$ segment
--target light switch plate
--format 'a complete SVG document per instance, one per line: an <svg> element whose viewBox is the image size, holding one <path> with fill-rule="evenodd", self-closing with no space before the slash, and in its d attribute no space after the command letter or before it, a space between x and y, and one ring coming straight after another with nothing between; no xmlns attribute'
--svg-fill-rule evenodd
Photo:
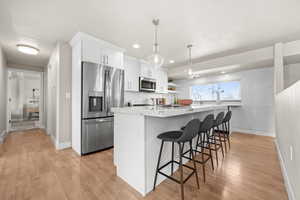
<svg viewBox="0 0 300 200"><path fill-rule="evenodd" d="M294 146L290 145L290 160L293 161L293 147Z"/></svg>
<svg viewBox="0 0 300 200"><path fill-rule="evenodd" d="M71 97L71 95L68 91L65 95L66 99L70 99Z"/></svg>

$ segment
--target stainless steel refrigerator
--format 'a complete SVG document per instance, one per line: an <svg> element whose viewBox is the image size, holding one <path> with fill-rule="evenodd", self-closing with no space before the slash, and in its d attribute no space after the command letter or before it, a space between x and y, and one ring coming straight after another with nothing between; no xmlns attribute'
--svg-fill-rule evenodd
<svg viewBox="0 0 300 200"><path fill-rule="evenodd" d="M114 128L113 121L114 119L111 110L112 107L122 107L124 104L124 70L103 65L85 62L82 62L82 119L81 142L82 142L81 149L82 155L109 148L113 146L113 132Z"/></svg>

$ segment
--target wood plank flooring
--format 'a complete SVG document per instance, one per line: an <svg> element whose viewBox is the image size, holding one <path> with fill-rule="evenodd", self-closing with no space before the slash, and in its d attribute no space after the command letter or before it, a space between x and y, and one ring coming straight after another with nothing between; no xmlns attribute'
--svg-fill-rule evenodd
<svg viewBox="0 0 300 200"><path fill-rule="evenodd" d="M123 181L116 176L116 170L113 164L113 151L109 150L82 157L77 156L71 149L60 151L56 151L49 137L41 130L33 130L22 132L16 132L9 135L4 144L0 144L0 200L7 200L111 200L169 200L180 199L180 194L179 185L169 180L167 180L160 184L155 191L143 197ZM213 172L208 165L207 170L207 182L204 184L201 178L202 174L201 166L197 165L200 177L200 190L196 188L195 178L191 178L185 185L185 200L192 200L200 199L215 200L288 200L273 139L269 137L256 136L238 133L232 134L232 142L231 149L226 155L224 160L219 152L220 161L218 168Z"/></svg>

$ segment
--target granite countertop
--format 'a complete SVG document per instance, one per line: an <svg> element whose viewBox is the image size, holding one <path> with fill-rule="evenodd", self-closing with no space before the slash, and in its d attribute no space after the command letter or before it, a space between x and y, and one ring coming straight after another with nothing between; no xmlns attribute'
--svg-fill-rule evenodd
<svg viewBox="0 0 300 200"><path fill-rule="evenodd" d="M243 105L240 103L221 103L223 104L195 105L187 106L173 107L153 106L146 106L132 107L112 108L112 111L116 114L120 113L121 114L126 114L141 115L155 117L170 117L189 114L214 110L217 109L223 109L228 107L229 106L234 107L238 107Z"/></svg>

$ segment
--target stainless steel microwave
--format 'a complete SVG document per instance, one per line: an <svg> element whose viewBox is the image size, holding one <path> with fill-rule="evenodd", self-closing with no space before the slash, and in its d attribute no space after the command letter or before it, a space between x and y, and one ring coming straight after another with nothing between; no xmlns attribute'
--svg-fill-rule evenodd
<svg viewBox="0 0 300 200"><path fill-rule="evenodd" d="M139 91L146 92L155 92L156 88L156 80L154 79L144 77L140 77L139 80Z"/></svg>

